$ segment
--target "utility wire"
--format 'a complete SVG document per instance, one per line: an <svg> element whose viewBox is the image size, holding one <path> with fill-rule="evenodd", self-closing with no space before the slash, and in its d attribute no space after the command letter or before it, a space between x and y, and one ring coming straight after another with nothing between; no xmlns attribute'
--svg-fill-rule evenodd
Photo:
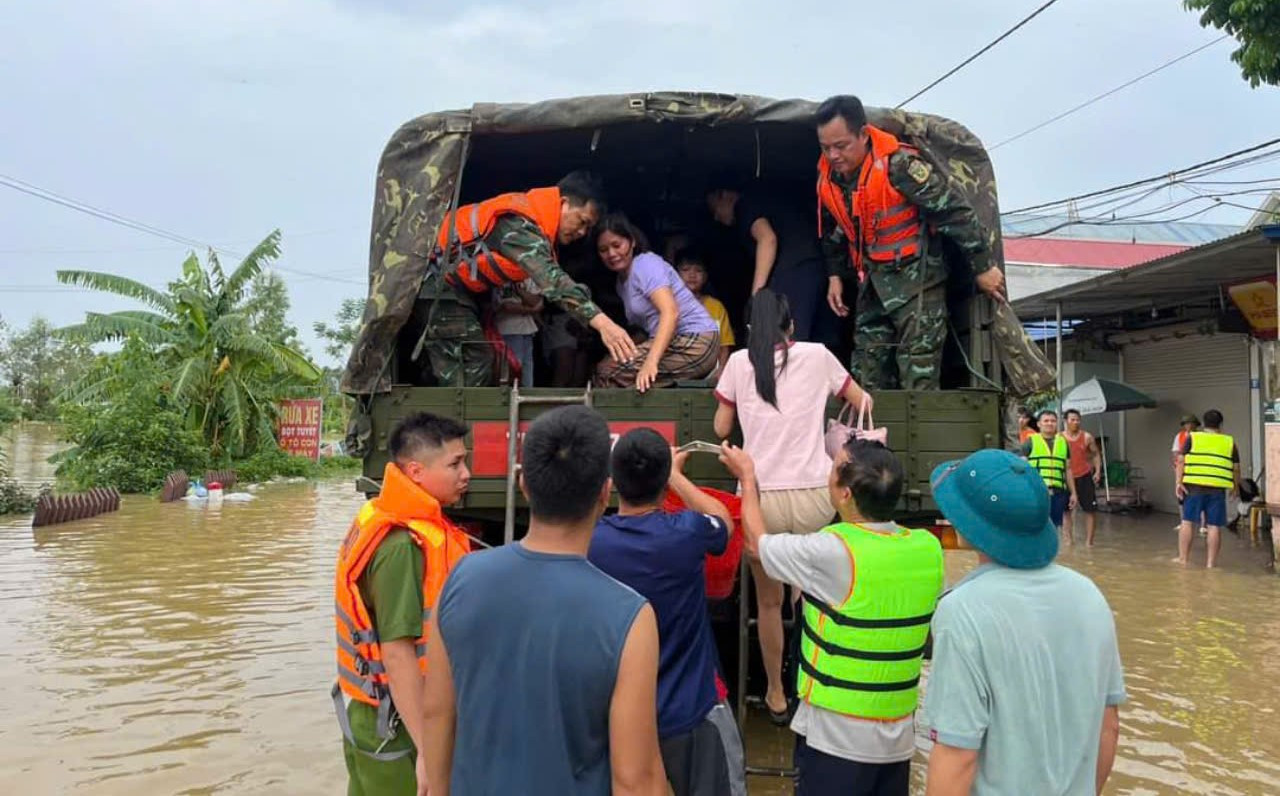
<svg viewBox="0 0 1280 796"><path fill-rule="evenodd" d="M1048 0L1028 16L946 73L905 100L899 103L895 108L900 108L918 98L950 77L1007 38L1057 2L1057 0Z"/></svg>
<svg viewBox="0 0 1280 796"><path fill-rule="evenodd" d="M115 224L195 249L205 248L243 259L245 255L227 248L219 247L158 227L117 214L53 192L9 175L0 174L0 185L39 199ZM322 273L311 272L273 264L273 269L310 278L349 284L366 285L363 280L336 277Z"/></svg>
<svg viewBox="0 0 1280 796"><path fill-rule="evenodd" d="M987 148L988 153L1020 139L1071 115L1145 79L1198 53L1229 38L1227 34L1181 55L1145 73L1069 109L1055 116Z"/></svg>
<svg viewBox="0 0 1280 796"><path fill-rule="evenodd" d="M1026 213L1091 198L1112 194L1129 189L1163 181L1171 181L1177 177L1210 165L1220 164L1247 154L1257 152L1280 143L1280 136L1253 146L1204 161L1185 168L1146 178L1054 201L1032 205L1009 211L1001 215L1013 215ZM1278 153L1267 153L1268 156Z"/></svg>

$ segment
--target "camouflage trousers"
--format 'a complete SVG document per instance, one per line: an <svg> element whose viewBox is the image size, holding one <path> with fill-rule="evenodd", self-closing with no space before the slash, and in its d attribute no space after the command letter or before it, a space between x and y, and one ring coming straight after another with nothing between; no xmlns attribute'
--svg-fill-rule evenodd
<svg viewBox="0 0 1280 796"><path fill-rule="evenodd" d="M945 283L925 289L894 310L886 310L870 279L859 292L856 307L856 323L854 337L853 372L860 385L868 390L887 389L940 390L941 358L947 330Z"/></svg>
<svg viewBox="0 0 1280 796"><path fill-rule="evenodd" d="M474 387L495 385L494 352L484 334L479 308L473 298L463 290L454 288L435 275L430 273L424 280L419 311L425 312L425 329L423 335L423 349L438 385L444 387Z"/></svg>

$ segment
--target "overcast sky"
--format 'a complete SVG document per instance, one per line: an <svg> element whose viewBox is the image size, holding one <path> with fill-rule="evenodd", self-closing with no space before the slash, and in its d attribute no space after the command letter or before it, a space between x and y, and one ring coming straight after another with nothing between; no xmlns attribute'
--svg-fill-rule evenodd
<svg viewBox="0 0 1280 796"><path fill-rule="evenodd" d="M327 277L288 275L294 319L310 345L312 321L330 318L343 297L363 296L375 165L386 140L401 123L418 114L486 101L527 101L569 95L684 89L818 99L833 93L856 92L870 105L896 105L1040 5L1040 0L917 0L877 17L869 5L801 0L671 0L497 3L470 0L457 11L434 11L426 0L79 0L0 4L0 173L188 237L244 251L276 226L285 231L283 266ZM1014 208L1157 174L1264 141L1280 132L1280 89L1248 87L1229 58L1230 41L1218 44L1059 123L993 152L1003 208ZM910 107L958 119L991 145L1217 37L1175 0L1063 0ZM186 248L0 187L0 318L21 326L38 313L59 324L77 321L86 309L115 310L129 305L55 285L57 268L102 269L161 286L174 277ZM1242 223L1245 211L1223 209L1200 220ZM1232 178L1280 177L1274 163Z"/></svg>

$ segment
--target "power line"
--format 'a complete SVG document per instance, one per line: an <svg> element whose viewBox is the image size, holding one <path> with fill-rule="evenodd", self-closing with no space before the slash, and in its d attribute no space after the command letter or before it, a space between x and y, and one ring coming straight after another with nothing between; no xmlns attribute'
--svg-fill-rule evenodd
<svg viewBox="0 0 1280 796"><path fill-rule="evenodd" d="M1057 0L1048 0L1046 2L1025 18L952 69L899 104L894 108L900 108L924 94L953 75L1004 40L1057 2Z"/></svg>
<svg viewBox="0 0 1280 796"><path fill-rule="evenodd" d="M1233 152L1174 171L1054 201L1028 206L1005 212L1001 215L1015 215L1043 209L1091 198L1107 195L1161 181L1173 181L1176 177L1205 167L1222 163L1250 153L1269 148L1280 142L1280 136L1250 147ZM1267 153L1267 157L1280 153Z"/></svg>
<svg viewBox="0 0 1280 796"><path fill-rule="evenodd" d="M0 185L33 197L137 231L177 243L193 249L205 248L243 259L246 255L224 247L219 247L158 227L117 214L56 193L11 176L0 174ZM278 265L271 265L275 270L321 280L365 286L364 280L349 279Z"/></svg>
<svg viewBox="0 0 1280 796"><path fill-rule="evenodd" d="M1198 53L1229 38L1226 34L1216 39L1168 61L1157 67L1145 73L1088 100L1074 107L987 148L989 152L1020 139L1071 115L1145 79Z"/></svg>

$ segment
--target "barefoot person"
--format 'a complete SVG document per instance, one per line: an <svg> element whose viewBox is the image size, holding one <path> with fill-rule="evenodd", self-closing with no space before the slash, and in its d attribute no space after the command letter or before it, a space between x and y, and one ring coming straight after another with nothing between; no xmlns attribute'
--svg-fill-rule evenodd
<svg viewBox="0 0 1280 796"><path fill-rule="evenodd" d="M1069 453L1069 472L1074 483L1077 502L1072 512L1071 527L1073 532L1077 514L1084 513L1087 547L1093 547L1095 542L1097 503L1096 488L1102 477L1103 464L1099 447L1093 435L1081 428L1081 415L1078 410L1070 409L1065 412L1066 429L1062 435L1068 443Z"/></svg>
<svg viewBox="0 0 1280 796"><path fill-rule="evenodd" d="M1194 533L1194 526L1203 514L1208 531L1207 568L1214 568L1221 545L1221 531L1227 520L1226 500L1229 493L1233 497L1238 496L1241 473L1238 450L1232 437L1222 432L1223 416L1218 410L1212 409L1204 413L1204 430L1191 432L1176 462L1177 496L1183 501L1182 520L1179 532L1179 554L1175 561L1184 566L1188 564Z"/></svg>

